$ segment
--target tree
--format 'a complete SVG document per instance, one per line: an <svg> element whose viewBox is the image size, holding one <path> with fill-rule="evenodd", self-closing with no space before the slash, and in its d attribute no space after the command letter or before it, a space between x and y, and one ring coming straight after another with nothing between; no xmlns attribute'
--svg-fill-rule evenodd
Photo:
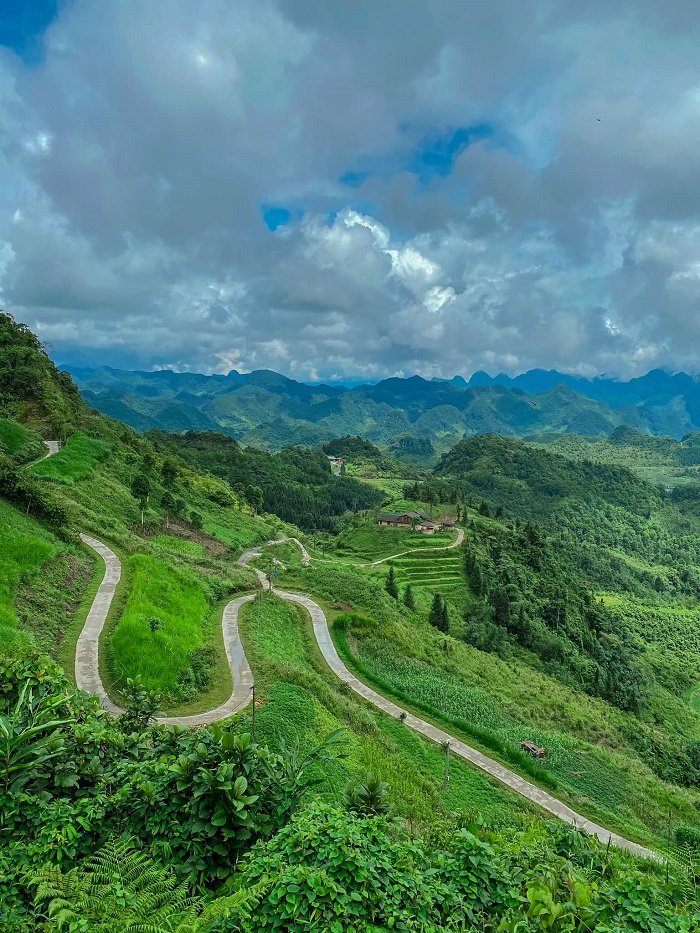
<svg viewBox="0 0 700 933"><path fill-rule="evenodd" d="M482 501L479 507L479 513L483 516L487 517L490 516L490 511L488 505L485 501Z"/></svg>
<svg viewBox="0 0 700 933"><path fill-rule="evenodd" d="M258 486L248 485L245 491L246 500L256 513L261 507L263 503L263 498L264 498L262 489Z"/></svg>
<svg viewBox="0 0 700 933"><path fill-rule="evenodd" d="M404 604L409 610L414 611L416 610L414 595L412 589L410 582L406 587L404 591L403 600Z"/></svg>
<svg viewBox="0 0 700 933"><path fill-rule="evenodd" d="M149 473L153 471L156 461L154 454L149 450L147 450L142 459L142 468L145 473Z"/></svg>
<svg viewBox="0 0 700 933"><path fill-rule="evenodd" d="M388 594L398 601L399 591L393 566L390 566L388 575L385 584L385 588Z"/></svg>
<svg viewBox="0 0 700 933"><path fill-rule="evenodd" d="M169 528L169 517L176 511L176 503L174 498L170 492L166 491L162 495L160 504L161 508L165 514L166 520L166 528Z"/></svg>
<svg viewBox="0 0 700 933"><path fill-rule="evenodd" d="M449 633L449 615L447 602L444 598L442 604L441 621L440 630L444 633Z"/></svg>
<svg viewBox="0 0 700 933"><path fill-rule="evenodd" d="M440 631L447 632L447 627L448 622L446 608L443 603L443 599L439 593L435 593L428 619L430 624Z"/></svg>
<svg viewBox="0 0 700 933"><path fill-rule="evenodd" d="M140 473L135 476L132 482L131 487L133 496L138 500L141 511L141 524L144 525L144 511L149 498L150 490L150 482L148 476L144 473Z"/></svg>
<svg viewBox="0 0 700 933"><path fill-rule="evenodd" d="M197 530L201 530L203 527L203 520L201 514L193 510L190 514L189 523L193 529Z"/></svg>
<svg viewBox="0 0 700 933"><path fill-rule="evenodd" d="M177 476L178 471L176 463L171 459L166 459L163 463L161 470L161 474L164 485L169 488L172 486Z"/></svg>

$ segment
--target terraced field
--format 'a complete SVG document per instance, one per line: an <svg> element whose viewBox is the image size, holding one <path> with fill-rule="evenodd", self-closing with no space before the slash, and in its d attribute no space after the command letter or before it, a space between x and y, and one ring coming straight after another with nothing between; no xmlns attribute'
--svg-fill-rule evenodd
<svg viewBox="0 0 700 933"><path fill-rule="evenodd" d="M404 585L410 583L412 587L423 587L443 593L448 592L452 595L457 595L456 591L465 586L465 581L460 552L436 552L422 554L409 554L396 559L392 562L399 582Z"/></svg>

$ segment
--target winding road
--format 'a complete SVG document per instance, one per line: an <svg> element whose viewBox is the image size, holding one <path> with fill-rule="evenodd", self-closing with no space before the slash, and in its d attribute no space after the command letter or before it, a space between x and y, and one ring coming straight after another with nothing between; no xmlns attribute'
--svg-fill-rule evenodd
<svg viewBox="0 0 700 933"><path fill-rule="evenodd" d="M77 686L88 693L98 696L103 707L115 715L125 712L110 699L100 677L99 666L99 641L121 574L121 564L116 554L100 541L85 534L80 534L81 540L101 557L105 564L105 573L77 642L75 664L75 677ZM158 717L158 723L185 726L197 726L206 725L230 717L245 707L252 700L253 675L249 665L239 636L237 619L240 606L254 599L253 594L234 599L224 607L222 619L223 640L233 681L233 692L226 702L212 710L190 716Z"/></svg>
<svg viewBox="0 0 700 933"><path fill-rule="evenodd" d="M397 718L405 715L404 724L433 742L442 743L449 742L452 753L472 764L547 812L596 836L605 844L610 843L640 856L658 860L656 853L624 838L587 819L548 793L482 753L433 725L415 716L370 688L351 673L340 658L333 643L324 610L307 595L273 589L276 596L301 606L310 614L317 644L329 668L358 695L388 715ZM108 697L99 675L99 640L121 573L121 567L117 555L101 542L83 533L80 538L105 561L105 574L77 644L75 670L78 687L99 697L104 708L115 714L123 712ZM238 611L243 604L255 598L252 594L234 599L225 606L222 623L224 642L233 680L233 692L228 700L214 710L188 717L164 717L157 720L162 723L189 726L205 725L231 716L246 706L251 700L253 677L238 632ZM261 546L247 551L238 558L238 564L245 565L261 552ZM301 548L303 561L308 564L309 556L297 540L290 538ZM263 584L268 583L265 574L256 568L256 573Z"/></svg>

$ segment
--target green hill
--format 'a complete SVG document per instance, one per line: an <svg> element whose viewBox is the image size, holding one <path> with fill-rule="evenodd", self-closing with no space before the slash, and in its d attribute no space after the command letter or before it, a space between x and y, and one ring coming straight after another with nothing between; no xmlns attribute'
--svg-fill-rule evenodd
<svg viewBox="0 0 700 933"><path fill-rule="evenodd" d="M634 559L631 545L650 513L661 529L685 520L686 534L666 560L690 552L695 518L625 471L582 466L568 483L557 459L512 443L464 451L407 492L427 496L432 514L458 514L468 536L466 548L437 549L458 539L378 529L370 513L349 523L337 520L384 497L370 482L331 474L324 452L289 447L272 456L217 434L139 434L87 408L27 330L2 318L4 360L21 361L25 372L16 386L4 370L0 472L0 919L11 933L67 929L117 931L139 928L251 933L260 929L386 931L393 929L449 930L456 919L476 929L537 929L546 915L551 929L697 930L698 902L688 868L700 836L694 750L700 715L680 691L695 674L692 605L678 605L695 580L664 573L665 590L647 589L642 564L653 552L651 539ZM595 819L661 849L670 826L674 841L669 864L641 863L625 851L610 850L566 824L553 825L529 802L353 694L321 659L310 618L293 604L261 593L254 573L235 563L240 552L281 532L300 534L279 515L309 516L306 527L343 527L324 557L306 566L289 540L269 546L259 563L278 567L284 586L314 594L334 619L337 648L363 677ZM115 719L70 681L76 639L103 571L77 534L84 530L108 544L121 558L123 572L103 637L103 679L127 712ZM241 591L257 594L239 613L240 632L255 677L256 703L230 721L195 730L151 723L156 706L183 713L211 709L229 695L231 683L221 641L221 608ZM572 543L553 541L565 507L585 504L588 491L595 508L578 516L591 529L606 518L617 523L619 552L641 590L634 603L625 577L593 605ZM642 648L627 661L656 678L635 706L585 680L611 636L636 638ZM396 559L393 569L401 587L415 586L415 609L386 592L389 563L357 568L398 544L426 546ZM503 593L512 604L525 603L534 641L529 647L504 621ZM255 380L307 405L316 397L266 372ZM497 483L483 514L466 500L495 466ZM64 441L59 454L29 464L28 452L39 436ZM444 589L448 604L446 632L430 623L430 600ZM542 650L554 602L565 594L565 609L553 618L559 654ZM518 746L527 737L547 747L547 761L535 764ZM403 468L364 446L362 452L378 473ZM475 647L473 635L501 628L501 643ZM344 438L338 449L358 451L357 440ZM414 498L395 500L396 509L418 505ZM615 670L627 670L618 650ZM202 380L188 383L195 398Z"/></svg>

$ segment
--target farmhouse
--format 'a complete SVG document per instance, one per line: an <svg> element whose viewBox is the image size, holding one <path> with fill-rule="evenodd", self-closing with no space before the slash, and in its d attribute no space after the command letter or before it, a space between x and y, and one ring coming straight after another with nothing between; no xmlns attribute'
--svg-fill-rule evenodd
<svg viewBox="0 0 700 933"><path fill-rule="evenodd" d="M383 514L378 516L378 525L398 528L405 528L410 529L415 525L418 530L423 530L417 527L425 523L431 523L429 517L420 512L412 511L400 515L392 514Z"/></svg>

